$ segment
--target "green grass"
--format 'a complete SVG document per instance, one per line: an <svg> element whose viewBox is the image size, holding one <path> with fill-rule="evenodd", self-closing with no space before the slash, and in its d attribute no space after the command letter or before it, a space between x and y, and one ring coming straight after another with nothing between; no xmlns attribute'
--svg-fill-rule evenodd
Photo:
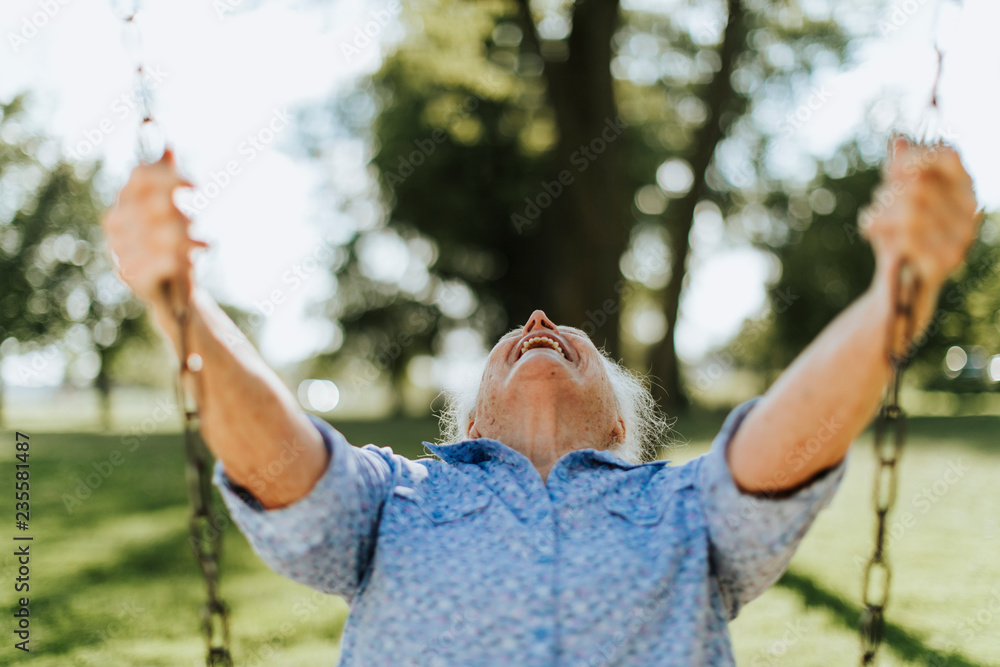
<svg viewBox="0 0 1000 667"><path fill-rule="evenodd" d="M12 649L9 633L0 652L0 664L121 666L204 664L196 614L204 592L186 538L186 503L181 448L176 435L151 434L134 452L119 436L31 432L32 548L31 574L32 652L27 660ZM911 421L911 443L903 458L897 518L907 510L915 517L889 550L894 569L887 635L880 665L1000 665L1000 613L990 612L991 595L1000 593L1000 454L996 445L1000 417L919 418ZM829 666L857 664L858 642L855 632L861 573L857 562L868 554L873 534L870 436L865 435L854 449L845 482L831 506L822 513L780 583L744 610L731 628L739 665ZM272 573L258 561L237 531L230 529L225 536L222 593L233 609L233 641L239 665L333 665L347 608L340 599L317 594ZM340 428L356 445L371 441L412 457L422 454L421 440L435 438L437 429L429 419L340 424ZM719 424L718 414L677 423L677 434L690 443L669 453L677 463L703 452ZM0 606L14 607L12 549L4 549L0 561ZM11 498L13 433L2 431L1 496ZM66 501L96 468L111 472L90 495L67 507ZM941 497L928 506L914 504L913 495L937 482ZM956 484L942 482L950 461L969 467ZM110 462L116 450L122 457L118 466Z"/></svg>

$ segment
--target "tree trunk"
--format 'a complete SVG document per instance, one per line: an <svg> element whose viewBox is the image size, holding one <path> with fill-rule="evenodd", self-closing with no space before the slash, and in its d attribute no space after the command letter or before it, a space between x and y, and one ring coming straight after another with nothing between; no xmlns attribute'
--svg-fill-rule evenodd
<svg viewBox="0 0 1000 667"><path fill-rule="evenodd" d="M99 393L99 416L101 429L105 432L111 432L112 426L111 380L107 372L107 366L110 360L104 349L100 350L100 369L95 379L95 387Z"/></svg>
<svg viewBox="0 0 1000 667"><path fill-rule="evenodd" d="M738 97L731 84L731 76L737 59L746 47L745 17L739 0L728 0L728 19L720 49L721 67L707 87L703 100L708 108L708 119L696 134L689 162L694 176L694 183L689 193L671 204L666 215L666 222L671 244L671 278L663 294L663 307L669 334L651 351L652 373L659 381L654 386L654 393L663 409L674 412L687 408L689 401L681 376L675 341L676 324L678 319L680 298L683 290L690 247L689 236L693 223L693 215L697 203L708 194L706 174L717 146L728 130L729 122L736 114L726 114Z"/></svg>
<svg viewBox="0 0 1000 667"><path fill-rule="evenodd" d="M626 245L630 197L622 181L624 141L617 111L610 68L612 37L619 24L619 10L617 1L578 2L572 18L572 31L567 39L569 55L565 62L545 62L545 77L559 135L550 177L537 188L542 202L547 202L537 222L537 233L524 239L531 245L532 266L519 269L533 272L540 304L556 322L583 329L612 355L619 354L619 259ZM530 12L528 0L520 0L521 20L529 47L541 56L540 41ZM511 314L515 321L523 321L524 313Z"/></svg>

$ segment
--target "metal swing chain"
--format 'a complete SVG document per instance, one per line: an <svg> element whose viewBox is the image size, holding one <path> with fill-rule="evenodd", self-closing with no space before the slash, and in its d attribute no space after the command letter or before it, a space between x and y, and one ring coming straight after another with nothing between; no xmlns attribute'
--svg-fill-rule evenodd
<svg viewBox="0 0 1000 667"><path fill-rule="evenodd" d="M185 473L191 512L189 519L189 540L199 564L206 587L207 599L200 612L201 625L206 644L206 666L232 667L228 606L219 597L219 561L221 549L222 528L213 501L211 485L211 458L199 436L197 400L187 392L188 385L195 389L198 385L197 372L201 367L201 357L188 353L189 302L186 294L174 293L175 287L168 283L162 286L166 302L173 305L175 319L179 332L179 370L177 380L177 405L183 412L183 434L185 454ZM137 81L135 98L141 117L138 140L141 161L148 164L157 160L162 153L162 134L152 115L152 98L142 61L141 35L135 21L140 0L112 0L125 25L125 42L135 64Z"/></svg>
<svg viewBox="0 0 1000 667"><path fill-rule="evenodd" d="M219 561L221 553L222 527L212 499L211 478L211 459L199 436L197 404L185 389L185 378L191 378L192 384L196 386L197 380L196 374L202 362L198 355L187 353L187 340L189 312L187 305L174 311L180 334L180 366L177 385L178 403L184 412L185 469L191 513L189 519L189 538L206 584L207 600L201 610L201 624L206 643L206 665L228 667L233 665L230 649L229 609L219 596ZM169 286L165 291L170 296Z"/></svg>
<svg viewBox="0 0 1000 667"><path fill-rule="evenodd" d="M884 612L888 602L891 574L885 541L888 515L894 507L897 495L898 463L905 441L905 414L899 404L899 397L902 375L910 359L909 350L914 331L914 307L920 286L919 279L905 262L900 265L896 278L892 299L894 306L888 333L887 351L891 368L891 379L875 422L874 448L877 464L873 495L876 526L874 551L864 566L862 582L862 595L865 608L860 621L862 652L861 665L872 665L883 638L884 630ZM902 350L895 350L896 335L901 324L903 332Z"/></svg>
<svg viewBox="0 0 1000 667"><path fill-rule="evenodd" d="M898 462L905 444L906 416L899 404L899 397L902 375L911 358L911 349L915 327L914 308L920 288L919 278L904 259L899 268L892 294L894 308L893 319L889 327L887 351L892 371L890 384L875 422L874 448L877 464L873 493L873 502L876 519L875 546L863 569L862 586L863 611L859 622L862 648L861 665L873 665L884 636L884 613L888 603L892 571L888 559L885 541L887 518L895 505L898 483ZM935 123L939 110L939 88L943 66L944 53L939 43L938 35L941 11L948 0L938 0L932 25L936 67L928 108L929 113L918 131L920 142L927 147L941 144L934 136L939 129ZM895 348L896 334L901 322L903 329L902 348L898 353ZM956 4L962 6L962 0L956 0Z"/></svg>

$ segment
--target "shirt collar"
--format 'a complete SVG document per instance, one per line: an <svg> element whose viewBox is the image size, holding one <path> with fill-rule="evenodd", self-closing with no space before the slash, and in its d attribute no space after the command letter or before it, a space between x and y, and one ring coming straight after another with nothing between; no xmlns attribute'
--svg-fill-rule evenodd
<svg viewBox="0 0 1000 667"><path fill-rule="evenodd" d="M516 464L530 462L524 455L496 440L485 438L466 440L451 444L433 444L425 441L423 444L433 453L444 461L451 464L465 463L476 465L491 461L499 461Z"/></svg>
<svg viewBox="0 0 1000 667"><path fill-rule="evenodd" d="M464 463L477 465L489 461L500 461L517 465L526 463L531 466L530 460L522 454L499 441L487 438L465 440L452 444L436 444L422 442L428 449L444 461L451 464ZM595 467L595 464L604 463L623 469L632 469L646 464L634 464L626 462L608 451L585 448L566 453L557 461L554 467L563 466Z"/></svg>

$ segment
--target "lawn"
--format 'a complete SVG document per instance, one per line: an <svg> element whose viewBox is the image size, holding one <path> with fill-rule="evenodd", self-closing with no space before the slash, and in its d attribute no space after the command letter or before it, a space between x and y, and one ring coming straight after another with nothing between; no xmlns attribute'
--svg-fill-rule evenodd
<svg viewBox="0 0 1000 667"><path fill-rule="evenodd" d="M138 445L119 436L45 432L31 432L31 655L14 651L10 633L0 653L0 664L119 666L204 665L196 613L204 593L186 539L186 501L179 439L169 434L152 434ZM908 510L913 520L897 526L890 553L894 569L888 631L880 665L1000 665L1000 567L1000 449L996 445L1000 417L918 418L911 421L911 442L902 463L897 519ZM860 593L860 561L868 554L873 534L870 487L874 470L869 433L854 448L845 482L831 506L823 512L781 582L746 609L731 627L739 665L831 666L857 664L858 642L854 630ZM233 639L238 665L333 665L347 606L337 598L319 595L269 572L255 557L235 528L225 536L222 593L233 609ZM338 425L356 445L372 441L410 456L421 455L420 440L434 437L437 429L430 420L398 420L393 422ZM702 452L720 422L715 418L679 422L678 433L689 442L670 454L678 463ZM13 577L17 576L11 548L0 559L0 601L5 609L14 609ZM2 485L9 499L13 474L13 433L3 431ZM95 490L79 488L88 475L106 473Z"/></svg>

